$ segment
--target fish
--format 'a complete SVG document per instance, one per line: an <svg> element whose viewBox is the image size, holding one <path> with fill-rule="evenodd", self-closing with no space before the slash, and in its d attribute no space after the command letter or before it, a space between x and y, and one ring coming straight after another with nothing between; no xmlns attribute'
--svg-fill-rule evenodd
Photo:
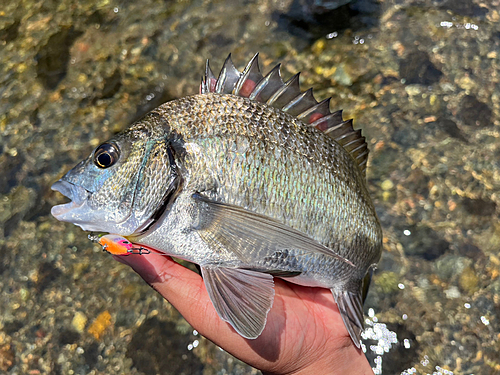
<svg viewBox="0 0 500 375"><path fill-rule="evenodd" d="M264 76L261 72L257 53L242 71L238 70L229 55L216 78L207 61L199 93L167 102L148 113L125 130L98 146L83 160L52 185L52 189L69 198L70 202L52 207L51 213L58 220L72 223L87 231L106 233L116 236L107 238L110 251L124 255L129 242L199 265L209 297L220 318L228 323L244 338L255 339L262 333L274 299L274 276L302 286L329 288L353 343L360 349L363 326L363 302L371 276L381 256L382 230L367 188L366 173L368 146L360 130L354 130L352 120L344 120L341 110L330 112L330 99L317 102L311 89L301 92L298 73L284 83L279 63Z"/></svg>

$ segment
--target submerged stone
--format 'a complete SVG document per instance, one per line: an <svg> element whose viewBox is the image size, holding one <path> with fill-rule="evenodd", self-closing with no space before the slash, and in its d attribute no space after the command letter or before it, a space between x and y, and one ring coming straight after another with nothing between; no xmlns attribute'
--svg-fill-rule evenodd
<svg viewBox="0 0 500 375"><path fill-rule="evenodd" d="M127 356L132 359L134 368L146 374L183 375L202 373L203 366L199 359L190 351L187 348L189 341L189 337L181 334L177 331L174 323L167 321L160 321L158 318L154 317L145 321L137 330L134 334L127 350Z"/></svg>
<svg viewBox="0 0 500 375"><path fill-rule="evenodd" d="M480 101L475 97L471 95L467 95L460 101L459 112L459 117L463 120L464 125L480 127L487 127L493 125L492 119L492 112L487 104Z"/></svg>
<svg viewBox="0 0 500 375"><path fill-rule="evenodd" d="M413 51L406 58L400 61L399 71L400 73L400 77L406 81L405 84L414 84L431 85L439 81L443 73L431 62L427 53L423 51Z"/></svg>

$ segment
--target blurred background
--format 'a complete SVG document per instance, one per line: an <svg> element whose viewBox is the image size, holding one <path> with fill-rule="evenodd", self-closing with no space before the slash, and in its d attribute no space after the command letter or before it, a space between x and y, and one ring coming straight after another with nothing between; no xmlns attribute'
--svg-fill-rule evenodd
<svg viewBox="0 0 500 375"><path fill-rule="evenodd" d="M332 96L332 110L343 109L345 118L354 118L355 128L362 128L371 150L367 173L368 185L384 230L384 252L364 308L368 322L363 346L376 374L500 374L500 218L500 75L500 0L250 0L244 1L128 0L4 0L0 9L0 374L255 374L260 373L227 354L194 331L172 307L130 270L116 261L87 239L87 234L71 224L59 222L49 215L51 206L67 201L49 186L102 142L160 103L197 92L207 57L216 75L229 51L240 70L257 51L264 74L280 61L285 80L300 70L302 88L314 87L317 100Z"/></svg>

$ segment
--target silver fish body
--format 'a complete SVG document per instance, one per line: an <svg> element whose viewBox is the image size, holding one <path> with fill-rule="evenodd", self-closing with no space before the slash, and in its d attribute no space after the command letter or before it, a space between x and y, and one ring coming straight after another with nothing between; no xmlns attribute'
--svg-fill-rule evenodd
<svg viewBox="0 0 500 375"><path fill-rule="evenodd" d="M262 78L255 57L241 74L228 58L217 80L208 67L201 88L201 94L168 102L155 109L122 133L100 146L52 187L72 199L70 203L53 208L52 214L60 220L72 222L87 230L107 232L125 236L134 243L145 245L200 265L208 293L219 315L246 338L259 337L274 299L273 276L301 285L330 288L349 332L358 348L363 325L362 294L363 279L375 268L381 253L381 229L365 183L364 170L366 165L367 147L359 132L353 131L351 123L342 120L340 112L330 113L328 101L317 103L310 92L301 93L295 78L283 84L276 68Z"/></svg>

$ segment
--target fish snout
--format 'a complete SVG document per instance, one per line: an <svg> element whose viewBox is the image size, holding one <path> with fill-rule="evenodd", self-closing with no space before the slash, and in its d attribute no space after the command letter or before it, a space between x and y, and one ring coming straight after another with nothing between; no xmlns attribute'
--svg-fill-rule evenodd
<svg viewBox="0 0 500 375"><path fill-rule="evenodd" d="M86 189L63 180L59 180L52 185L51 189L60 193L71 200L70 202L52 207L51 213L56 219L64 221L64 216L72 210L82 206L86 202L90 195L90 194Z"/></svg>

